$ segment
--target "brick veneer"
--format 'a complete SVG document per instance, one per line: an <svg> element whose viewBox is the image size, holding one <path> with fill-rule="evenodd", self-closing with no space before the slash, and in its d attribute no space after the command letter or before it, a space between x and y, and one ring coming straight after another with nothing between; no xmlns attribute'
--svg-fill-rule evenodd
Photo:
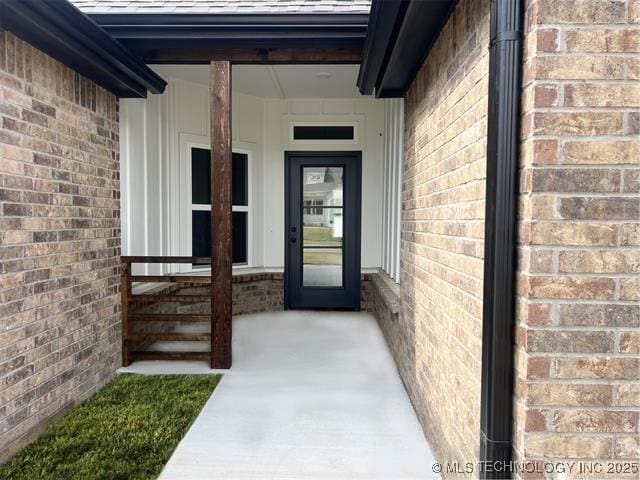
<svg viewBox="0 0 640 480"><path fill-rule="evenodd" d="M238 273L233 276L232 300L233 316L244 314L284 310L284 277L282 273L271 272L263 273ZM151 304L142 304L133 306L137 313L171 313L191 311L201 313L210 313L210 304L206 302L202 303L178 304L170 302L159 302ZM361 282L361 311L374 311L377 293L373 284L377 275L367 273L362 275ZM170 287L157 287L153 293L204 294L208 294L207 288L194 285L177 284Z"/></svg>
<svg viewBox="0 0 640 480"><path fill-rule="evenodd" d="M481 336L486 132L487 123L489 4L488 0L461 0L449 19L405 97L405 155L403 167L400 314L397 321L380 321L428 440L440 461L474 461L478 454L480 403Z"/></svg>
<svg viewBox="0 0 640 480"><path fill-rule="evenodd" d="M118 102L116 97L7 32L0 30L0 196L2 215L0 219L0 319L0 459L4 458L43 422L93 392L109 378L120 363L120 324L118 282L120 246L118 128Z"/></svg>
<svg viewBox="0 0 640 480"><path fill-rule="evenodd" d="M283 310L284 304L284 282L282 273L272 272L263 272L259 273L239 273L233 275L232 297L233 316L252 313ZM195 302L186 303L164 302L134 304L130 307L134 313L210 313L211 302ZM195 284L181 283L173 284L169 286L165 283L157 286L151 290L147 290L143 293L182 295L209 295L211 288ZM169 330L174 326L168 324ZM153 330L158 330L156 324Z"/></svg>
<svg viewBox="0 0 640 480"><path fill-rule="evenodd" d="M526 17L520 221L520 258L517 343L516 448L519 459L538 460L627 461L640 458L640 438L638 433L640 401L640 311L637 303L640 293L638 240L640 212L639 185L640 144L639 140L640 72L640 3L636 0L529 0ZM620 473L610 478L625 478Z"/></svg>
<svg viewBox="0 0 640 480"><path fill-rule="evenodd" d="M284 282L282 273L259 273L261 274L239 275L234 276L232 291L233 315L238 315L252 313L283 310L284 302Z"/></svg>
<svg viewBox="0 0 640 480"><path fill-rule="evenodd" d="M376 274L367 274L362 283L363 297L367 301L362 303L362 309L369 312L373 313L377 319L381 329L389 342L395 342L389 344L390 349L396 357L405 353L402 349L403 345L400 341L402 333L399 329L400 325L398 320L399 316L399 295L388 287L387 282L394 282L387 274L382 271Z"/></svg>

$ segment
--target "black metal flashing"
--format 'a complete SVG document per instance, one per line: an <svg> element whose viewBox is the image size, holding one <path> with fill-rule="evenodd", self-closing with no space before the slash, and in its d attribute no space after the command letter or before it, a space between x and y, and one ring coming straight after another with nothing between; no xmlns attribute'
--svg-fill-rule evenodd
<svg viewBox="0 0 640 480"><path fill-rule="evenodd" d="M491 0L490 29L487 153L483 313L480 458L481 464L490 467L481 472L481 479L512 478L511 465L512 451L514 363L515 281L517 222L518 162L520 135L521 48L522 0Z"/></svg>
<svg viewBox="0 0 640 480"><path fill-rule="evenodd" d="M369 24L365 41L364 53L358 80L360 92L367 95L375 91L377 97L401 97L408 88L417 74L434 42L458 0L373 0Z"/></svg>
<svg viewBox="0 0 640 480"><path fill-rule="evenodd" d="M101 13L90 15L93 20L112 36L126 46L136 51L183 48L203 49L213 48L361 48L364 41L369 14L354 13L278 14L202 14L182 13L144 14Z"/></svg>
<svg viewBox="0 0 640 480"><path fill-rule="evenodd" d="M5 28L32 45L120 97L146 97L148 91L155 93L162 93L166 85L165 81L114 39L89 18L66 0L31 1L19 0L0 0L0 27Z"/></svg>

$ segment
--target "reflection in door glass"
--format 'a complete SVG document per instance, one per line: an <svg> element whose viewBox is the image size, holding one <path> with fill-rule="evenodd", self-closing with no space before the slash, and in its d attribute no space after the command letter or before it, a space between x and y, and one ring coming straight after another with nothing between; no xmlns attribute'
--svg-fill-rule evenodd
<svg viewBox="0 0 640 480"><path fill-rule="evenodd" d="M331 206L342 206L343 196L343 167L305 167L303 170L303 196L305 212L312 213L316 213L324 207Z"/></svg>
<svg viewBox="0 0 640 480"><path fill-rule="evenodd" d="M307 246L322 247L334 247L341 248L343 237L343 208L324 208L320 210L319 214L313 213L306 213L306 208L303 209L303 239L303 244L306 248Z"/></svg>
<svg viewBox="0 0 640 480"><path fill-rule="evenodd" d="M303 286L324 287L342 287L342 248L321 248L305 247L303 253Z"/></svg>
<svg viewBox="0 0 640 480"><path fill-rule="evenodd" d="M342 247L343 241L343 167L328 167L304 167L302 175L303 195L301 209L303 224L302 240L303 256L303 286L322 287L341 287L343 283L342 279L343 261Z"/></svg>

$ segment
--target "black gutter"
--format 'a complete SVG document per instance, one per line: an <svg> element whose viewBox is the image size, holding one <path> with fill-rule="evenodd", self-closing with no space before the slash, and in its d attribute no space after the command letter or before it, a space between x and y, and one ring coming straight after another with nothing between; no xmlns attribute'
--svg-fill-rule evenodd
<svg viewBox="0 0 640 480"><path fill-rule="evenodd" d="M387 68L383 73L376 88L376 97L401 97L411 84L422 66L438 35L456 5L457 0L411 0L406 10L403 23L399 27L394 49L388 53Z"/></svg>
<svg viewBox="0 0 640 480"><path fill-rule="evenodd" d="M480 461L486 468L481 473L482 479L511 478L514 473L510 471L513 445L512 433L513 429L514 367L515 279L517 228L518 160L520 138L520 126L522 23L522 0L491 0L490 25L486 198L485 229L481 409Z"/></svg>
<svg viewBox="0 0 640 480"><path fill-rule="evenodd" d="M0 27L5 28L32 45L120 97L146 97L148 91L155 93L163 93L166 82L89 18L66 0L31 1L19 0L0 0Z"/></svg>
<svg viewBox="0 0 640 480"><path fill-rule="evenodd" d="M374 90L378 98L402 97L411 84L452 11L453 11L458 0L374 0L372 4L372 12L365 42L365 55L359 74L358 84L361 94L370 95Z"/></svg>
<svg viewBox="0 0 640 480"><path fill-rule="evenodd" d="M370 16L363 52L363 58L359 72L357 82L360 92L366 94L371 94L379 82L379 77L384 65L388 60L389 45L395 42L400 26L408 5L408 0L399 1L372 1Z"/></svg>
<svg viewBox="0 0 640 480"><path fill-rule="evenodd" d="M103 13L90 14L91 18L113 37L128 47L136 50L153 49L186 48L321 48L325 47L340 48L361 48L364 41L369 15L357 13L279 14L193 14L182 13L160 14L144 13L140 14Z"/></svg>

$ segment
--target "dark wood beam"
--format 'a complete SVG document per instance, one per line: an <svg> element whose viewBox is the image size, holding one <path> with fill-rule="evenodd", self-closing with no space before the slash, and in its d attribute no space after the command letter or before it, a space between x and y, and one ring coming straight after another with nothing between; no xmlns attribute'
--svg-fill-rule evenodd
<svg viewBox="0 0 640 480"><path fill-rule="evenodd" d="M227 60L234 64L359 64L362 57L362 52L360 48L274 48L270 49L262 48L233 48L229 49L219 48L165 48L161 49L134 49L134 52L147 64L207 64L212 61L223 61Z"/></svg>
<svg viewBox="0 0 640 480"><path fill-rule="evenodd" d="M231 181L232 158L231 135L231 63L227 60L211 62L211 290L211 368L231 368L232 316L232 243L231 222L232 214Z"/></svg>
<svg viewBox="0 0 640 480"><path fill-rule="evenodd" d="M182 361L186 360L193 361L206 361L208 358L208 353L192 352L174 352L152 351L133 351L131 354L132 359L137 361L156 360L175 360Z"/></svg>
<svg viewBox="0 0 640 480"><path fill-rule="evenodd" d="M122 332L122 365L127 368L131 363L129 340L128 341L129 325L128 317L129 307L129 298L132 294L130 277L131 271L131 264L125 261L122 261L121 268L121 310Z"/></svg>

